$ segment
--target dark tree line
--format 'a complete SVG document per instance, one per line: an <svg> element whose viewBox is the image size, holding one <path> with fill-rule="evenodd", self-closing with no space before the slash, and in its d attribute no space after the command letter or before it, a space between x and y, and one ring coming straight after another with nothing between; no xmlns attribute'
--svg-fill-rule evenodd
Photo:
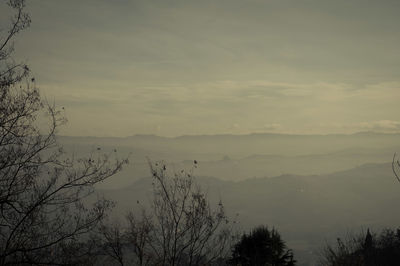
<svg viewBox="0 0 400 266"><path fill-rule="evenodd" d="M326 266L382 266L392 266L399 265L400 251L400 229L392 230L394 229L385 229L379 234L372 234L369 230L365 233L348 237L348 240L337 239L336 245L329 245L325 247L322 253L320 264Z"/></svg>

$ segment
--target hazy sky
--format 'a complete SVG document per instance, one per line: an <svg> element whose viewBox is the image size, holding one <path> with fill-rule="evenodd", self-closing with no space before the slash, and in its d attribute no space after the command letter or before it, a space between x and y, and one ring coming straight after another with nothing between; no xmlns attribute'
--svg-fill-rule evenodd
<svg viewBox="0 0 400 266"><path fill-rule="evenodd" d="M45 0L29 0L27 8L33 20L30 28L18 36L16 43L16 54L30 65L44 95L65 108L69 123L60 133L67 135L123 136L138 134L153 134L171 136L186 134L201 134L265 132L304 133L347 133L370 130L400 132L400 1L306 0L287 1L283 0L199 0L195 1L143 0L84 0L77 1ZM2 4L0 14L3 19L11 13Z"/></svg>

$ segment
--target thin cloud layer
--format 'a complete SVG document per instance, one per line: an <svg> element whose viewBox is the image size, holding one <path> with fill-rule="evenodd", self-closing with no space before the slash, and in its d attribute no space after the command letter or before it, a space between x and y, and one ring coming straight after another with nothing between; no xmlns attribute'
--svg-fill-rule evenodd
<svg viewBox="0 0 400 266"><path fill-rule="evenodd" d="M396 99L400 99L400 57L399 48L400 36L398 32L400 4L396 1L365 2L361 1L241 1L237 0L223 1L56 1L44 0L29 3L28 7L33 19L32 27L19 36L16 45L18 57L30 64L44 95L66 108L70 123L61 133L69 135L95 135L122 136L147 133L172 136L184 134L208 134L229 133L240 134L264 131L307 134L350 133L360 130L371 130L397 132L396 121L400 109ZM5 9L0 9L1 18L7 17Z"/></svg>

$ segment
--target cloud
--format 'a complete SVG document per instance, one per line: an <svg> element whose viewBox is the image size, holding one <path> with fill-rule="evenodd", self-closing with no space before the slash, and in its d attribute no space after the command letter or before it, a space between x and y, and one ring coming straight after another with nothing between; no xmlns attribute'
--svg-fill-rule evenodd
<svg viewBox="0 0 400 266"><path fill-rule="evenodd" d="M16 55L30 64L39 85L45 95L66 108L70 123L65 134L103 134L130 135L138 133L154 133L166 135L263 131L313 133L349 132L363 130L396 130L400 93L398 44L400 40L396 27L400 22L399 7L389 1L364 4L361 0L350 1L338 0L333 4L328 1L311 0L310 5L284 1L270 1L248 0L244 5L242 0L218 1L165 1L117 0L60 1L45 0L31 2L27 7L33 18L32 26L17 38ZM6 10L0 9L0 22L8 15Z"/></svg>
<svg viewBox="0 0 400 266"><path fill-rule="evenodd" d="M263 129L268 130L280 130L282 127L282 125L278 123L274 123L270 124L264 124Z"/></svg>
<svg viewBox="0 0 400 266"><path fill-rule="evenodd" d="M400 132L400 121L384 120L378 120L380 121L365 122L359 123L360 130L361 129L370 131L383 132Z"/></svg>
<svg viewBox="0 0 400 266"><path fill-rule="evenodd" d="M265 132L285 133L285 128L279 123L267 123L265 124L264 124L260 127L259 127L252 129L249 130L249 133L260 132L260 133Z"/></svg>
<svg viewBox="0 0 400 266"><path fill-rule="evenodd" d="M54 92L56 101L65 107L71 125L68 132L79 132L85 127L100 124L95 128L103 128L92 133L110 131L110 127L121 136L139 133L154 133L171 136L183 134L245 133L260 132L329 134L330 133L350 133L360 131L378 131L393 132L398 130L396 122L400 90L399 82L376 84L360 87L343 83L293 83L273 82L265 80L254 80L242 81L228 80L192 83L138 84L121 80L114 83L101 84L97 86L86 84L85 90L81 90L82 86L71 88L63 86L43 86L46 93ZM92 121L89 126L85 121ZM160 128L156 130L158 124Z"/></svg>

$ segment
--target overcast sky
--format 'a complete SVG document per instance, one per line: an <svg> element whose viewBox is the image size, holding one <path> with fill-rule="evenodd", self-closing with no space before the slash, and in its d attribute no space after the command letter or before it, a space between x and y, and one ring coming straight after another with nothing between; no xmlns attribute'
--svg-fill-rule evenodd
<svg viewBox="0 0 400 266"><path fill-rule="evenodd" d="M43 95L65 108L69 124L60 132L65 135L126 136L137 134L155 134L165 136L174 136L186 134L218 134L223 133L242 134L254 132L313 133L347 133L370 130L388 132L400 132L400 1L306 0L287 1L283 0L199 0L195 1L143 0L95 0L66 1L56 0L29 0L27 8L32 18L32 26L16 38L16 56L30 65ZM3 5L0 15L3 19L11 14Z"/></svg>

